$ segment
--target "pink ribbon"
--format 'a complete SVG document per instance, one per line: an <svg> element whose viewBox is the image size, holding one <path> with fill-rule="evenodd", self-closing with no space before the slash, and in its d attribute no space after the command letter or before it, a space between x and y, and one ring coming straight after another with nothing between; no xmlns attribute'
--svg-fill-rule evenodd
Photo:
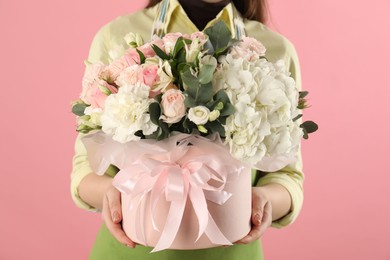
<svg viewBox="0 0 390 260"><path fill-rule="evenodd" d="M101 150L91 164L101 170L109 163L113 163L121 169L114 178L113 184L117 189L131 197L129 208L136 211L136 239L146 244L139 205L146 195L150 194L150 210L153 228L159 232L155 220L157 216L156 207L159 199L163 196L170 205L165 225L158 242L152 251L154 252L169 248L173 242L179 229L188 197L191 202L199 225L198 235L196 241L204 234L209 238L212 243L220 245L228 245L232 244L224 235L218 227L207 208L207 201L211 201L220 205L224 204L231 196L224 188L228 177L237 177L244 168L243 164L231 158L230 154L217 135L210 139L186 134L179 134L162 141L148 140L142 140L125 144L119 144L98 133L96 139L107 138L94 145L94 149ZM181 160L193 147L209 153L204 155L192 156L186 161ZM91 147L92 139L82 140L86 145Z"/></svg>

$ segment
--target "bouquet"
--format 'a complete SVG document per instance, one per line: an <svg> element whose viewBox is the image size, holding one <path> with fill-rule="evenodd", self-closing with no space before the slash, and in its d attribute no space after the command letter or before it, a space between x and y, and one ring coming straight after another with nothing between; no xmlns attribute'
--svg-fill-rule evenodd
<svg viewBox="0 0 390 260"><path fill-rule="evenodd" d="M222 174L220 164L230 165L232 177L238 175L244 169L254 168L265 171L277 171L295 160L301 138L308 138L308 134L317 130L317 125L311 121L299 123L303 109L307 107L306 97L308 93L298 91L282 60L272 63L265 58L266 48L258 41L249 37L238 40L233 39L229 30L222 21L203 31L190 34L170 33L161 38L154 38L145 44L139 34L129 33L125 38L129 48L118 58L109 64L98 63L88 64L83 80L83 89L79 99L73 103L72 111L77 115L77 131L84 133L97 133L94 144L87 136L85 143L99 159L92 163L101 174L109 164L115 164L121 170L114 181L118 189L130 195L128 206L140 205L142 196L148 192L156 195L156 188L160 193L165 189L166 200L173 203L168 194L174 180L162 173L177 172L174 168L169 168L175 162L181 169L175 184L181 191L177 199L181 201L180 207L166 213L167 217L165 225L170 231L164 232L155 249L160 250L171 246L179 228L180 221L173 226L172 214L183 216L187 198L191 199L199 224L197 241L204 232L213 244L228 244L229 240L218 230L203 201L211 199L210 191L220 196L228 176ZM147 203L151 213L155 211L158 198L154 197ZM142 230L134 230L134 235L145 244L145 235ZM204 154L204 148L218 153L222 161L211 154ZM210 188L210 180L223 183L217 188ZM120 174L137 169L140 175ZM203 176L201 183L194 185L197 174ZM152 213L150 217L154 230L158 230ZM227 149L211 148L210 142ZM192 190L199 190L199 195L193 195ZM140 226L139 216L134 216ZM224 204L228 198L220 199ZM161 181L163 174L166 182ZM196 196L199 202L193 201Z"/></svg>

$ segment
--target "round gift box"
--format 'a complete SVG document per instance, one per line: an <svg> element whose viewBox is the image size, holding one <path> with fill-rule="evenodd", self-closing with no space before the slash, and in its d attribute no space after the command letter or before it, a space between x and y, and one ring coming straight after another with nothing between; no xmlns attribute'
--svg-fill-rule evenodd
<svg viewBox="0 0 390 260"><path fill-rule="evenodd" d="M243 166L239 171L228 175L224 189L225 192L232 193L230 197L224 204L220 205L211 201L207 201L208 210L220 230L227 239L232 243L242 238L249 233L251 226L251 197L252 193L251 188L251 169ZM171 203L167 202L164 195L160 196L156 208L155 221L158 231L153 228L150 206L150 191L143 198L137 208L129 207L131 200L131 194L121 193L123 219L122 223L123 229L129 238L135 242L146 246L155 247L159 240L166 223L167 217ZM169 248L186 250L195 249L210 248L220 246L212 243L205 233L197 240L199 226L197 216L194 211L191 201L187 198L184 212L179 229L172 244ZM207 155L207 151L201 151L195 147L191 147L189 152L180 160L184 162L199 155ZM134 223L137 223L137 213L144 237L145 241L138 241L136 234L136 228Z"/></svg>

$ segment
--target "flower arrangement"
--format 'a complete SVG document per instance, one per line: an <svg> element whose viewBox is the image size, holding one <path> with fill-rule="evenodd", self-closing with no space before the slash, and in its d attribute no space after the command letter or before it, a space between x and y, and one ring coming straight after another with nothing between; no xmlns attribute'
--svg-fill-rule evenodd
<svg viewBox="0 0 390 260"><path fill-rule="evenodd" d="M124 37L129 46L124 54L107 65L100 63L88 64L82 83L83 89L79 99L73 103L72 111L77 115L77 131L84 133L99 129L121 143L142 139L152 139L161 140L170 136L171 132L191 133L195 131L204 136L217 132L229 145L231 154L237 159L255 165L284 158L284 165L292 161L288 157L296 152L301 138L308 138L308 134L318 129L317 125L311 121L298 124L302 109L307 107L306 96L308 92L299 92L295 85L295 81L289 74L282 59L273 64L265 58L266 49L259 41L246 36L240 41L233 39L229 30L223 22L219 22L202 32L198 32L188 35L177 33L170 33L161 38L155 38L145 44L139 34L130 33ZM279 163L276 167L259 167L268 170L277 170L282 167Z"/></svg>

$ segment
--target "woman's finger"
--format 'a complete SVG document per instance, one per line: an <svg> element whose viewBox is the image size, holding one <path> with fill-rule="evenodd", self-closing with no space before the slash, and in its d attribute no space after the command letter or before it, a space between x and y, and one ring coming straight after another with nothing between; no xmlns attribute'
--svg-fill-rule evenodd
<svg viewBox="0 0 390 260"><path fill-rule="evenodd" d="M248 234L243 238L241 240L234 242L237 244L247 244L260 238L262 234L261 231L261 229L262 225L260 224L257 225L253 223L252 228Z"/></svg>
<svg viewBox="0 0 390 260"><path fill-rule="evenodd" d="M262 236L269 225L269 216L273 214L270 214L270 203L264 198L258 195L254 189L252 196L252 226L251 230L248 235L243 238L235 243L240 244L245 244L250 243L258 239Z"/></svg>
<svg viewBox="0 0 390 260"><path fill-rule="evenodd" d="M102 215L103 213L103 218L109 231L114 237L117 240L121 243L129 247L134 248L136 245L133 241L128 238L124 232L120 223L114 223L112 219L112 216L111 211L109 205L109 200L107 194L106 194L105 198L104 196Z"/></svg>
<svg viewBox="0 0 390 260"><path fill-rule="evenodd" d="M263 217L261 223L262 221L260 228L260 236L262 236L265 232L268 227L271 226L272 222L272 207L270 202L267 202L264 208L264 210Z"/></svg>
<svg viewBox="0 0 390 260"><path fill-rule="evenodd" d="M121 210L121 201L120 192L116 189L112 189L112 188L107 191L106 196L108 201L108 205L109 207L112 220L115 223L120 223L122 219Z"/></svg>

